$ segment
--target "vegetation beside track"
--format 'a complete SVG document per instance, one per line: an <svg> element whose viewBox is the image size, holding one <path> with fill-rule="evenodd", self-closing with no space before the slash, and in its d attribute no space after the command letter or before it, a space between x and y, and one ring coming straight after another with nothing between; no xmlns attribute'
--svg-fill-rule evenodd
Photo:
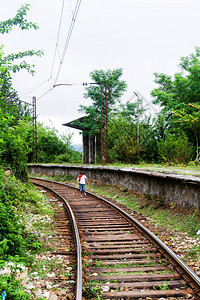
<svg viewBox="0 0 200 300"><path fill-rule="evenodd" d="M1 274L0 279L0 296L5 290L9 300L17 300L35 299L32 295L27 293L25 286L20 285L24 278L19 278L20 271L32 270L34 267L35 256L42 251L46 251L48 246L48 238L51 227L51 220L52 210L44 196L40 193L29 183L24 184L18 180L11 174L0 171L0 217L1 221L0 226L0 270Z"/></svg>

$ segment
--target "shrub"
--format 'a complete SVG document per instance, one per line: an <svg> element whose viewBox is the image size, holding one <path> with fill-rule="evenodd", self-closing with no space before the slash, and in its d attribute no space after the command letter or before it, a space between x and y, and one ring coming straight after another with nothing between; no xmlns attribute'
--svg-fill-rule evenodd
<svg viewBox="0 0 200 300"><path fill-rule="evenodd" d="M0 227L0 259L6 260L8 257L13 256L13 257L19 255L25 258L29 255L26 251L30 249L36 250L35 247L37 240L36 236L28 232L25 227L20 221L16 213L16 207L23 206L23 203L28 201L29 199L33 199L32 202L37 200L31 196L31 192L29 191L29 187L17 180L12 176L4 173L3 169L0 169Z"/></svg>
<svg viewBox="0 0 200 300"><path fill-rule="evenodd" d="M71 149L69 149L65 154L61 154L56 157L53 162L58 163L81 163L82 161L82 155L81 153Z"/></svg>
<svg viewBox="0 0 200 300"><path fill-rule="evenodd" d="M161 160L168 164L175 163L185 163L189 162L192 158L193 152L193 146L188 142L188 138L185 136L181 136L177 137L171 134L167 134L165 138L165 140L161 140L158 144L158 152Z"/></svg>
<svg viewBox="0 0 200 300"><path fill-rule="evenodd" d="M15 127L11 127L11 122L12 124L13 117L2 113L1 108L0 111L0 163L5 166L11 168L17 178L27 181L28 179L28 172L26 164L27 164L26 149L25 141L20 135L16 129Z"/></svg>
<svg viewBox="0 0 200 300"><path fill-rule="evenodd" d="M25 300L32 299L34 298L30 295L26 293L24 293L24 288L20 285L20 281L16 279L15 279L14 275L4 275L0 277L0 295L4 292L2 291L6 291L6 299L13 300Z"/></svg>

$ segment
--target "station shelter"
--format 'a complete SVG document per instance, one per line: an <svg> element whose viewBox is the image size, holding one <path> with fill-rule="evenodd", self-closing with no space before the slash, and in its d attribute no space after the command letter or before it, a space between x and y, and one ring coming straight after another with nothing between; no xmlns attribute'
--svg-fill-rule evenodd
<svg viewBox="0 0 200 300"><path fill-rule="evenodd" d="M83 150L82 157L82 163L85 164L93 164L96 162L96 158L98 154L99 156L101 151L100 145L100 141L99 143L98 140L96 136L91 136L86 132L88 131L82 124L86 117L82 117L62 125L75 129L81 130L82 132L82 146Z"/></svg>

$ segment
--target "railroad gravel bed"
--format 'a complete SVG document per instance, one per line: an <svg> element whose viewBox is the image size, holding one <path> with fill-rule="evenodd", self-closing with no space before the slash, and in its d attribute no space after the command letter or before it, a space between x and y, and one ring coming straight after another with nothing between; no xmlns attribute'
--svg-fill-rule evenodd
<svg viewBox="0 0 200 300"><path fill-rule="evenodd" d="M60 213L65 214L65 212L62 203L57 202L55 198L48 192L41 190L46 196L48 200L51 204L54 211L54 215L52 218L48 217L48 221L50 229L48 236L44 233L42 233L42 229L39 234L42 242L44 243L45 247L50 248L50 249L40 254L36 255L34 264L33 265L33 271L29 270L24 286L27 293L34 295L35 299L40 298L45 298L51 300L62 300L66 299L70 300L75 299L75 276L74 272L76 268L75 267L75 263L73 255L71 255L71 247L72 249L70 234L63 237L63 236L59 234L59 224L56 220L60 217ZM65 251L64 255L58 253L61 248ZM37 221L37 217L35 216L33 221ZM29 225L31 228L31 221ZM57 213L59 216L56 218Z"/></svg>

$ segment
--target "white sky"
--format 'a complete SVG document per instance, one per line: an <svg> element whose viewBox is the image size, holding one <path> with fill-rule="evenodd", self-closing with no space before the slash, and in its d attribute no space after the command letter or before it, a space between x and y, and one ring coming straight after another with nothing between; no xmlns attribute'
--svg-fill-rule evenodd
<svg viewBox="0 0 200 300"><path fill-rule="evenodd" d="M178 64L181 56L185 56L194 52L195 46L200 46L200 0L89 0L82 0L81 4L70 42L58 79L57 83L77 83L90 82L89 73L95 69L104 69L102 70L123 68L123 79L127 82L128 88L123 97L122 102L129 100L132 96L134 91L139 91L147 100L151 101L150 92L155 86L153 72L159 72L174 75L178 70ZM15 16L17 10L23 3L30 3L31 7L27 19L38 24L39 30L22 31L15 28L10 34L1 35L1 42L4 46L5 54L28 50L44 50L45 55L41 58L27 58L28 62L35 64L36 75L33 77L24 71L14 75L14 86L20 95L26 94L21 99L30 103L33 96L39 97L52 88L59 66L59 58L62 54L72 17L72 12L77 0L66 0L64 10L57 57L53 75L54 80L50 80L39 88L33 91L32 90L50 78L51 71L56 43L61 10L63 0L31 0L6 0L1 7L0 20L6 20ZM65 130L62 124L83 116L78 112L79 104L89 105L90 101L83 98L84 86L78 85L71 87L57 87L37 101L37 110L38 120L49 126L53 125L61 131ZM75 129L73 143L80 143L81 138Z"/></svg>

